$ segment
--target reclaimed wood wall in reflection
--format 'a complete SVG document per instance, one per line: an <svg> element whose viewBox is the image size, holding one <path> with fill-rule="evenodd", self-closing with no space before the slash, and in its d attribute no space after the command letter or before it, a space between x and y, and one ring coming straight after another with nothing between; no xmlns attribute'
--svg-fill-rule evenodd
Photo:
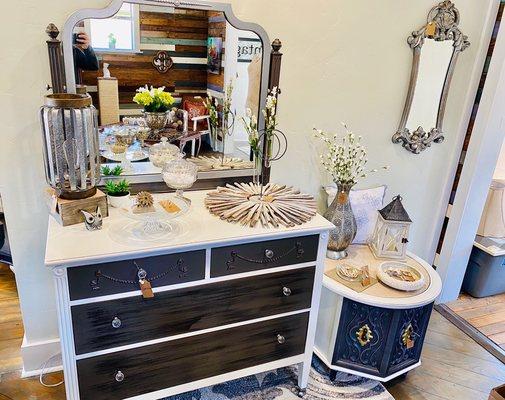
<svg viewBox="0 0 505 400"><path fill-rule="evenodd" d="M207 64L207 38L209 34L210 17L207 11L166 8L166 12L159 12L160 7L156 7L157 12L150 6L141 6L139 14L140 24L140 47L141 53L135 54L102 53L98 54L101 63L106 62L110 64L111 75L118 79L120 104L130 104L137 88L146 84L157 86L165 86L167 91L183 95L200 95L205 93L208 85ZM165 74L159 73L152 64L153 56L160 50L168 51L174 62L173 67ZM103 75L101 71L82 71L83 84L94 87L97 83L96 77ZM223 16L220 12L223 23L223 33L226 25Z"/></svg>

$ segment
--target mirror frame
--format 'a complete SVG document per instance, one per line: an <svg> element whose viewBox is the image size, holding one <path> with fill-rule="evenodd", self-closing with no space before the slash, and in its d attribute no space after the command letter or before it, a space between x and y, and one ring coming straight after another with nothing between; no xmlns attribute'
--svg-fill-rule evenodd
<svg viewBox="0 0 505 400"><path fill-rule="evenodd" d="M445 0L430 10L427 19L427 24L417 31L412 32L407 41L413 52L413 61L408 92L401 120L397 131L392 138L393 143L401 144L404 148L413 153L417 154L431 146L431 143L440 143L444 140L443 123L449 90L459 54L471 46L467 36L462 33L458 26L460 21L460 13L451 1ZM453 40L453 53L450 61L439 101L436 126L427 131L422 127L418 127L414 132L410 132L406 125L410 114L418 77L421 53L424 42L428 38L437 41ZM429 31L434 29L434 33Z"/></svg>
<svg viewBox="0 0 505 400"><path fill-rule="evenodd" d="M262 42L263 54L260 92L259 97L259 110L265 108L266 99L271 83L273 74L280 74L280 58L271 69L271 59L275 60L275 55L282 55L279 51L280 45L271 53L269 36L260 25L239 20L233 12L231 4L196 0L112 0L109 5L101 9L81 9L70 15L66 21L62 33L62 40L66 89L66 93L76 93L76 85L74 71L73 49L72 36L75 25L82 20L92 18L101 19L110 17L116 14L124 2L142 5L151 5L223 12L227 22L237 29L251 31L257 34ZM193 189L211 188L224 183L231 177L235 181L247 181L252 179L253 170L247 169L245 170L230 170L203 172L199 172L199 177ZM167 191L160 174L153 174L149 175L130 175L126 178L133 184L142 187L146 186L154 190L159 186ZM261 132L265 123L263 114L259 111L258 120L258 127ZM270 170L263 170L264 174L269 175ZM200 181L208 181L209 185ZM100 185L104 181L103 176ZM161 182L161 186L156 184Z"/></svg>

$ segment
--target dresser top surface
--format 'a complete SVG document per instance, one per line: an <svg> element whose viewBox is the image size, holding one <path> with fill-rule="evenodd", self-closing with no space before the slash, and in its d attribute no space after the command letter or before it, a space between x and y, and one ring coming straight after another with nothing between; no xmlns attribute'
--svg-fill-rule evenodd
<svg viewBox="0 0 505 400"><path fill-rule="evenodd" d="M224 246L230 244L259 240L277 239L285 237L315 234L334 228L332 224L318 214L310 221L302 225L293 227L265 228L259 226L252 228L224 221L210 214L204 206L204 199L207 191L194 191L184 193L192 202L190 212L170 222L178 229L179 233L158 241L125 241L116 239L121 227L137 222L124 215L117 209L109 207L109 217L103 219L103 229L96 231L89 231L85 229L84 223L63 227L50 215L49 220L45 259L46 266L71 266L91 264L97 262L113 261L132 257L157 255L169 252L185 251L208 246ZM154 196L156 201L171 196L168 194L158 194Z"/></svg>
<svg viewBox="0 0 505 400"><path fill-rule="evenodd" d="M394 289L379 281L361 292L358 292L345 285L332 277L334 273L327 273L335 270L339 264L348 263L359 266L366 265L369 267L371 278L377 278L377 269L383 262L392 261L396 262L401 260L376 259L370 250L367 245L353 245L348 248L349 257L343 260L334 260L326 259L325 266L325 274L323 280L323 285L329 290L342 296L358 302L379 307L392 308L410 308L425 305L433 302L440 293L442 287L441 280L437 272L426 262L408 251L407 255L407 259L400 261L418 269L424 277L426 282L423 288L414 292L407 292Z"/></svg>

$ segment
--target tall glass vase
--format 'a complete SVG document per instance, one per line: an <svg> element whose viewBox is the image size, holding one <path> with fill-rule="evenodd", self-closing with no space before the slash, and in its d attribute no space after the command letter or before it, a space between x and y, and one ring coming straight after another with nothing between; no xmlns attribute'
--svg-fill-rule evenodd
<svg viewBox="0 0 505 400"><path fill-rule="evenodd" d="M337 183L338 192L333 201L323 216L335 225L335 229L331 230L327 250L327 257L331 259L342 259L347 257L347 249L354 239L357 232L357 227L355 217L353 213L349 198L350 191L353 185L351 184L343 184Z"/></svg>
<svg viewBox="0 0 505 400"><path fill-rule="evenodd" d="M255 153L253 153L254 172L253 173L253 183L257 185L261 184L260 180L262 172L262 160L260 155Z"/></svg>

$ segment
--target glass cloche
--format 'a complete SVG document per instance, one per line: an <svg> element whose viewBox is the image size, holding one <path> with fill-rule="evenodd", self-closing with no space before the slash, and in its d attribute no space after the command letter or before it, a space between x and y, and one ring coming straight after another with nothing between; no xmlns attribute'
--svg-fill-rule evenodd
<svg viewBox="0 0 505 400"><path fill-rule="evenodd" d="M163 178L168 187L175 189L178 197L183 198L183 189L187 189L191 187L197 179L198 171L198 167L190 161L184 159L184 153L178 153L175 159L166 163L162 171ZM188 201L190 199L184 199Z"/></svg>
<svg viewBox="0 0 505 400"><path fill-rule="evenodd" d="M166 163L174 159L179 153L179 148L174 145L169 143L167 137L162 137L161 142L152 146L149 150L149 158L153 165L159 168L163 168Z"/></svg>

